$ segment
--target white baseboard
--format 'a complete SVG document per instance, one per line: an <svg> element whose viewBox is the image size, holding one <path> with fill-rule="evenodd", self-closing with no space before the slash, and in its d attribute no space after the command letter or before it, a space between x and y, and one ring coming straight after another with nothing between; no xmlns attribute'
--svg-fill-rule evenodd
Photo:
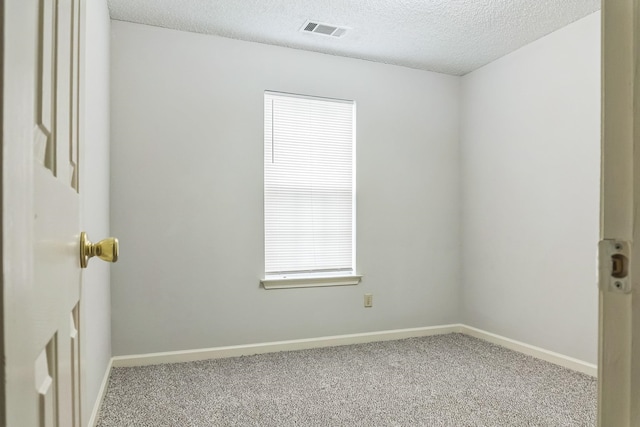
<svg viewBox="0 0 640 427"><path fill-rule="evenodd" d="M460 325L459 332L474 337L496 344L501 346L542 360L596 377L597 375L597 365L589 363L557 353L524 343L468 326L464 325Z"/></svg>
<svg viewBox="0 0 640 427"><path fill-rule="evenodd" d="M308 349L364 343L454 333L461 333L484 340L533 357L593 376L597 376L597 366L586 362L475 328L461 324L373 332L294 340L191 350L144 354L112 357L112 367L124 367L139 366L168 363L177 363L220 358L244 356L265 353Z"/></svg>
<svg viewBox="0 0 640 427"><path fill-rule="evenodd" d="M211 359L252 355L266 353L307 349L365 343L444 334L459 332L461 324L394 330L344 335L264 343L182 351L178 351L113 357L112 362L114 367L126 367L168 363L176 363Z"/></svg>
<svg viewBox="0 0 640 427"><path fill-rule="evenodd" d="M103 379L98 392L98 395L94 404L93 409L89 418L87 425L89 427L95 427L98 418L99 412L107 390L109 379L110 374L113 366L113 358L111 358L105 371Z"/></svg>
<svg viewBox="0 0 640 427"><path fill-rule="evenodd" d="M440 326L393 330L294 340L222 347L194 350L166 352L112 357L104 376L88 425L94 427L96 422L103 399L107 389L109 376L112 367L127 367L169 363L177 363L220 358L244 356L267 353L357 344L454 333L460 333L490 342L521 353L595 377L597 376L597 366L583 361L508 338L462 324L453 324Z"/></svg>

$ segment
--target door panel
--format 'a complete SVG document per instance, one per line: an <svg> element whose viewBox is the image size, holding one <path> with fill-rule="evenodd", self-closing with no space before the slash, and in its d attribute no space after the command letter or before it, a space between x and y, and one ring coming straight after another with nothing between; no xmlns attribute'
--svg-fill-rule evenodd
<svg viewBox="0 0 640 427"><path fill-rule="evenodd" d="M37 126L35 133L35 158L41 161L44 166L55 173L55 142L53 138L54 103L55 99L54 72L54 57L56 50L55 42L56 14L55 1L41 1L39 7L38 50L38 73L37 77L38 85L36 92Z"/></svg>
<svg viewBox="0 0 640 427"><path fill-rule="evenodd" d="M36 389L39 396L38 418L39 426L53 427L58 425L57 420L56 390L58 389L57 377L55 368L56 362L55 356L56 354L56 339L54 337L40 354L36 360L35 367Z"/></svg>
<svg viewBox="0 0 640 427"><path fill-rule="evenodd" d="M80 358L80 344L79 340L80 334L80 328L79 324L80 316L80 307L78 303L72 311L70 318L70 354L71 358L70 362L71 376L72 410L73 426L80 425L81 417L80 418L81 398L80 390L81 385L80 376L81 371Z"/></svg>
<svg viewBox="0 0 640 427"><path fill-rule="evenodd" d="M3 318L5 377L4 399L6 425L19 427L40 426L76 427L81 425L80 401L81 345L79 334L81 274L79 259L80 206L79 191L80 114L82 98L80 81L82 65L83 0L22 0L4 3L3 106L2 118L3 140L3 245ZM9 189L14 184L20 191Z"/></svg>

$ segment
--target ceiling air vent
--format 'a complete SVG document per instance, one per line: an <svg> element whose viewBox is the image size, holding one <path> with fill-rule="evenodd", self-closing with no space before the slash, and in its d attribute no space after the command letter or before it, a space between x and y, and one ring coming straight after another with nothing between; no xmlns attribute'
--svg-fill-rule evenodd
<svg viewBox="0 0 640 427"><path fill-rule="evenodd" d="M302 27L300 31L304 32L311 33L339 38L345 35L345 34L349 28L345 27L341 27L334 25L322 23L307 21Z"/></svg>

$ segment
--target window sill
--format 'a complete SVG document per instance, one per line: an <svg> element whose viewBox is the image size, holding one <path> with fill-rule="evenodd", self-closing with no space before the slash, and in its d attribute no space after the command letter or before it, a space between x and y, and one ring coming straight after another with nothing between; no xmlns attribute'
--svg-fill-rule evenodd
<svg viewBox="0 0 640 427"><path fill-rule="evenodd" d="M266 278L261 280L261 283L265 290L296 288L321 287L336 286L344 286L357 285L360 281L362 277L361 275L344 275L345 276L307 277L281 278Z"/></svg>

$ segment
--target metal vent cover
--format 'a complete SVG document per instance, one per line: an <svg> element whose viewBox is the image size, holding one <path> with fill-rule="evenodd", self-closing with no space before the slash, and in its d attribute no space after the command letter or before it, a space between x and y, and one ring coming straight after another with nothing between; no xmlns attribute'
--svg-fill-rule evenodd
<svg viewBox="0 0 640 427"><path fill-rule="evenodd" d="M303 25L300 30L301 32L310 33L338 38L343 37L350 28L346 27L343 27L331 24L322 23L308 20Z"/></svg>

